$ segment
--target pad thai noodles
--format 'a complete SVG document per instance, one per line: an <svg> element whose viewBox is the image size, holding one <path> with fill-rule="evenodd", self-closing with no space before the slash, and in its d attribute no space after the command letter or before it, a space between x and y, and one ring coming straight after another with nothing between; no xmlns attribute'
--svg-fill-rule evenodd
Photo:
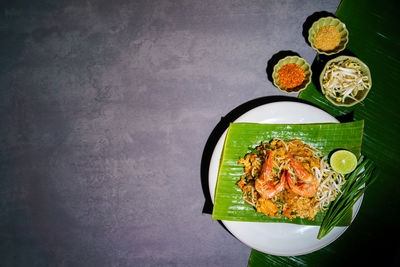
<svg viewBox="0 0 400 267"><path fill-rule="evenodd" d="M341 191L339 190L345 182L344 176L332 170L328 163L326 158L316 149L304 143L300 140L295 140L285 141L278 138L274 138L268 143L262 143L238 161L238 164L244 164L244 172L237 184L243 192L243 198L246 203L253 206L257 212L261 212L270 217L284 217L291 219L298 217L313 220L318 211L327 209L330 202L334 200Z"/></svg>

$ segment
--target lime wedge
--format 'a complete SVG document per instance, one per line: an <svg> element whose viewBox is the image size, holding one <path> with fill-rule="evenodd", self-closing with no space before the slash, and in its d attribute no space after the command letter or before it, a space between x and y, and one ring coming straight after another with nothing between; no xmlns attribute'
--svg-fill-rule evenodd
<svg viewBox="0 0 400 267"><path fill-rule="evenodd" d="M356 168L357 164L357 159L355 155L351 152L347 150L338 150L332 154L330 160L330 164L333 170L341 174L347 174L351 172Z"/></svg>

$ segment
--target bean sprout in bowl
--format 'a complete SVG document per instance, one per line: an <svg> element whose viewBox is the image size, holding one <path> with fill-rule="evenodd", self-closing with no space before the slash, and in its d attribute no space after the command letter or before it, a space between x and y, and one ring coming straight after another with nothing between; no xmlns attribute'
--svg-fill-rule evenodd
<svg viewBox="0 0 400 267"><path fill-rule="evenodd" d="M372 86L371 74L368 66L359 59L355 57L345 56L339 56L327 62L320 76L320 81L321 91L329 101L335 105L349 107L359 103L365 99Z"/></svg>

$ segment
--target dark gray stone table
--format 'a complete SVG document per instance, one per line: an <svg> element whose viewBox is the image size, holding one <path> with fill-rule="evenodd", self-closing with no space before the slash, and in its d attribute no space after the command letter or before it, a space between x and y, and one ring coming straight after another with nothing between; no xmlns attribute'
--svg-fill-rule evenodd
<svg viewBox="0 0 400 267"><path fill-rule="evenodd" d="M1 47L0 58L0 136L1 140L0 183L0 253L2 264L9 266L246 266L251 249L232 236L208 214L202 212L205 201L200 174L204 148L211 133L222 117L241 104L263 96L282 95L266 77L267 61L280 50L292 50L311 62L316 54L306 43L302 33L307 17L318 11L335 12L339 1L91 1L12 1L1 4L0 22Z"/></svg>

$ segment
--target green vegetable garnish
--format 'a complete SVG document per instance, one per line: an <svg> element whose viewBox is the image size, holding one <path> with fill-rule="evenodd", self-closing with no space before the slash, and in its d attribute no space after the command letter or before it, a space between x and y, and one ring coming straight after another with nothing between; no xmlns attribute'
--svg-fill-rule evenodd
<svg viewBox="0 0 400 267"><path fill-rule="evenodd" d="M248 147L249 150L258 155L259 155L259 151L257 151L257 150L250 147Z"/></svg>
<svg viewBox="0 0 400 267"><path fill-rule="evenodd" d="M281 215L282 215L282 211L279 207L278 209L278 213Z"/></svg>
<svg viewBox="0 0 400 267"><path fill-rule="evenodd" d="M375 181L377 176L374 175L375 169L374 163L372 161L361 156L358 162L356 169L345 177L347 181L342 188L342 193L330 204L327 212L322 222L317 238L320 239L329 233L340 221L353 206L357 201L363 194L368 187ZM360 188L362 185L366 185L364 187Z"/></svg>

